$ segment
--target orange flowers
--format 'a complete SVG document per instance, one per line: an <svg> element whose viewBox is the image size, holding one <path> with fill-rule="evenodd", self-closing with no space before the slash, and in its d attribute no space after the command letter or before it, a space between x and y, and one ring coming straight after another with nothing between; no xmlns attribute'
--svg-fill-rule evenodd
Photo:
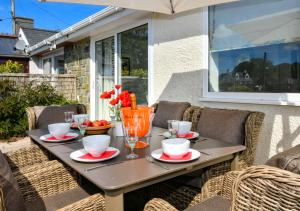
<svg viewBox="0 0 300 211"><path fill-rule="evenodd" d="M110 99L112 95L110 92L103 92L100 96L101 99Z"/></svg>
<svg viewBox="0 0 300 211"><path fill-rule="evenodd" d="M110 90L112 91L107 91L103 92L100 96L101 99L112 99L109 102L110 105L115 106L119 104L119 102L121 102L120 106L123 107L129 107L131 106L130 95L129 91L126 90L118 94L119 90L121 89L121 85L115 85L115 89ZM114 94L115 95L117 94L116 98L113 98Z"/></svg>
<svg viewBox="0 0 300 211"><path fill-rule="evenodd" d="M119 103L119 98L115 98L117 99L113 99L108 103L113 106L114 106Z"/></svg>

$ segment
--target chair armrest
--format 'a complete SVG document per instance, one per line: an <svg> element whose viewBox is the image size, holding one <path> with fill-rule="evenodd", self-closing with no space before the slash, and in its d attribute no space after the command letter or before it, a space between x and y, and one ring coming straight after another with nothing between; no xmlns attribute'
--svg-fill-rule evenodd
<svg viewBox="0 0 300 211"><path fill-rule="evenodd" d="M178 211L178 210L166 201L162 199L158 198L155 198L151 200L145 205L144 211Z"/></svg>
<svg viewBox="0 0 300 211"><path fill-rule="evenodd" d="M31 167L26 168L16 172L14 172L14 176L19 186L22 195L25 201L32 201L36 199L46 197L72 189L78 187L75 176L70 173L69 169L65 167L60 163L55 160L46 162L39 165L38 164Z"/></svg>
<svg viewBox="0 0 300 211"><path fill-rule="evenodd" d="M223 175L212 178L205 183L202 188L201 193L201 201L203 201L214 196L219 195L230 200L232 199L232 194L234 182L238 176L241 172L242 171L231 171Z"/></svg>
<svg viewBox="0 0 300 211"><path fill-rule="evenodd" d="M70 205L64 207L56 211L74 211L91 210L98 210L100 211L105 210L105 199L103 195L99 193L98 193L91 196L74 203Z"/></svg>
<svg viewBox="0 0 300 211"><path fill-rule="evenodd" d="M35 129L36 123L36 118L35 113L33 107L28 107L27 109L26 107L26 111L28 122L28 129L31 130Z"/></svg>
<svg viewBox="0 0 300 211"><path fill-rule="evenodd" d="M234 184L236 181L238 177L243 171L232 171L225 174L223 180L223 184L221 192L221 196L229 200L231 200L233 197L233 190Z"/></svg>
<svg viewBox="0 0 300 211"><path fill-rule="evenodd" d="M13 152L10 152L5 154L7 160L12 170L12 171L28 166L43 162L48 161L48 158L45 152L40 149L37 145L32 145L32 146L20 149Z"/></svg>

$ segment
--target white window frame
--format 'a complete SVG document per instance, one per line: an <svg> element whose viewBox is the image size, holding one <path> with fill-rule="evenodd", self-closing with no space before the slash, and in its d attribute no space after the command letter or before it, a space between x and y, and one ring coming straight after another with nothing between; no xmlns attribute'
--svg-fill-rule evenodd
<svg viewBox="0 0 300 211"><path fill-rule="evenodd" d="M110 37L114 37L114 68L115 66L114 75L114 83L117 84L121 83L121 74L119 70L120 64L119 65L118 45L117 47L118 39L118 34L125 31L147 24L148 26L148 105L153 104L154 99L153 94L153 41L154 43L153 36L153 29L152 18L146 18L146 19L135 21L131 24L126 25L102 34L91 37L90 42L90 83L90 117L93 121L97 115L96 108L98 105L98 99L96 99L97 94L96 79L96 73L95 50L95 46L97 41L106 39Z"/></svg>
<svg viewBox="0 0 300 211"><path fill-rule="evenodd" d="M208 92L209 74L209 16L208 7L203 9L202 16L202 20L203 32L202 43L203 49L204 55L203 60L203 87L202 96L199 100L203 102L217 102L238 103L255 104L278 105L283 105L300 106L300 93L261 93L229 92Z"/></svg>
<svg viewBox="0 0 300 211"><path fill-rule="evenodd" d="M60 49L57 49L53 51L42 56L41 61L41 67L42 73L44 73L44 69L43 62L45 59L49 59L50 57L51 61L51 69L50 74L58 74L56 73L55 72L54 66L55 62L55 59L53 59L57 56L65 55L64 54L64 49L62 48L58 48Z"/></svg>

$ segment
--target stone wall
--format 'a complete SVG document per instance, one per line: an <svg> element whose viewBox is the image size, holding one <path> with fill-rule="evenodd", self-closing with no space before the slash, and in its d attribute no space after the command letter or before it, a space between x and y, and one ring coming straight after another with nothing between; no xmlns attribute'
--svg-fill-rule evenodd
<svg viewBox="0 0 300 211"><path fill-rule="evenodd" d="M90 98L89 100L90 94L90 75L89 77L90 71L89 72L90 64L89 66L90 60L90 39L86 38L75 43L71 43L65 46L64 50L65 62L65 69L68 74L72 74L76 75L77 79L77 99L79 102L85 104L89 109Z"/></svg>
<svg viewBox="0 0 300 211"><path fill-rule="evenodd" d="M1 73L0 76L0 80L8 80L13 81L18 85L22 85L27 83L32 82L37 85L42 83L45 82L50 84L54 87L57 92L62 94L69 100L76 100L77 93L76 90L76 76L71 74L56 75L46 74L37 74L9 73Z"/></svg>

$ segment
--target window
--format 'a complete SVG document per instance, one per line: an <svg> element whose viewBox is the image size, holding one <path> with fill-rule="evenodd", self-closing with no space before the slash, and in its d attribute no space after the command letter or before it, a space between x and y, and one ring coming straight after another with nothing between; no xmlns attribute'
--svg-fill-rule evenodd
<svg viewBox="0 0 300 211"><path fill-rule="evenodd" d="M42 57L42 65L43 73L46 74L63 74L65 73L65 69L64 64L65 64L64 57L64 50L61 48L53 52L47 54Z"/></svg>
<svg viewBox="0 0 300 211"><path fill-rule="evenodd" d="M124 90L128 90L135 93L137 97L137 104L148 104L148 98L147 100L148 92L148 25L143 25L118 34L118 54L121 61L119 61L119 68L121 73L121 77L122 85Z"/></svg>
<svg viewBox="0 0 300 211"><path fill-rule="evenodd" d="M46 58L48 59L43 59L43 73L46 74L50 74L51 73L51 69L52 65L51 58Z"/></svg>
<svg viewBox="0 0 300 211"><path fill-rule="evenodd" d="M54 59L54 70L55 74L63 74L65 73L64 64L64 55L57 55L59 56L55 56Z"/></svg>
<svg viewBox="0 0 300 211"><path fill-rule="evenodd" d="M300 93L300 0L284 0L278 1L266 0L252 1L243 1L209 7L209 62L208 85L208 93L295 93Z"/></svg>

